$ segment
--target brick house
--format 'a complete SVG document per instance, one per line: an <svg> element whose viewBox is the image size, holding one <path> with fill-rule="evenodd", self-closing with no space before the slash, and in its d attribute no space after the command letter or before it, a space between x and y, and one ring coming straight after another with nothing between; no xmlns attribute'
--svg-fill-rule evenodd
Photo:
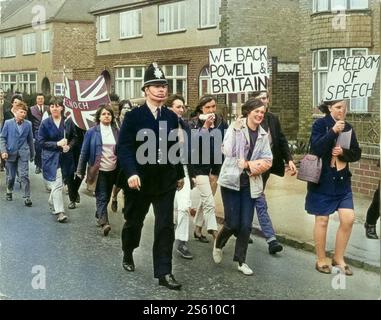
<svg viewBox="0 0 381 320"><path fill-rule="evenodd" d="M298 128L298 119L299 61L299 1L293 0L274 0L270 1L258 0L222 0L221 13L221 32L220 47L255 46L267 45L268 49L268 55L270 74L270 110L278 115L282 124L282 128L288 139L296 139ZM238 101L236 95L230 95L228 103ZM246 99L245 95L241 95L241 102Z"/></svg>
<svg viewBox="0 0 381 320"><path fill-rule="evenodd" d="M94 17L88 13L90 6L94 5L93 1L60 0L56 1L41 0L22 1L16 0L1 2L2 8L2 13L0 29L0 86L6 91L14 92L19 91L31 94L41 91L47 94L54 94L61 95L63 91L63 67L65 66L68 77L77 72L85 73L89 70L93 73L95 57L95 34Z"/></svg>
<svg viewBox="0 0 381 320"><path fill-rule="evenodd" d="M104 73L109 80L110 90L114 91L122 98L141 97L141 87L144 67L153 61L157 61L164 69L165 74L170 80L169 91L182 94L193 108L202 94L209 92L208 52L210 48L219 47L267 45L273 61L273 73L278 75L272 83L273 97L273 109L277 110L286 124L285 129L296 138L297 128L297 121L286 121L297 117L298 93L298 58L297 17L298 2L294 0L279 1L223 0L186 0L182 1L156 0L128 1L115 0L99 2L90 12L97 17L97 46L96 73ZM246 97L233 95L218 95L218 105L227 107ZM288 19L274 19L272 12L287 15ZM290 30L286 35L279 35L284 28ZM291 44L292 50L283 50Z"/></svg>
<svg viewBox="0 0 381 320"><path fill-rule="evenodd" d="M368 54L380 54L381 50L380 35L380 10L381 2L377 0L341 0L300 0L300 42L299 109L299 124L298 139L306 141L309 136L312 123L315 118L322 115L315 107L320 103L325 85L328 67L333 57ZM378 183L380 170L377 166L380 155L380 76L378 75L372 97L355 99L350 102L347 119L354 127L363 152L361 161L351 165L353 176L353 191L371 195Z"/></svg>
<svg viewBox="0 0 381 320"><path fill-rule="evenodd" d="M197 102L199 96L208 91L208 53L209 48L218 46L220 34L219 25L220 18L218 11L220 0L150 1L145 0L135 1L110 0L101 2L91 9L91 13L96 16L97 34L97 53L95 69L96 74L104 74L109 83L110 90L115 92L121 99L142 97L143 93L140 89L142 85L145 67L155 60L161 66L169 82L169 92L182 94L189 105L194 106Z"/></svg>

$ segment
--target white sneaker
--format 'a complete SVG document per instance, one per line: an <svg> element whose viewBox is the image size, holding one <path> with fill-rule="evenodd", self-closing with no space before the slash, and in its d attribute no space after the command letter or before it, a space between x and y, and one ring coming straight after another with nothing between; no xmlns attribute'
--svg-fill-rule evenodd
<svg viewBox="0 0 381 320"><path fill-rule="evenodd" d="M216 240L214 241L213 254L213 259L216 264L217 264L221 263L223 255L222 249L220 249L216 248Z"/></svg>
<svg viewBox="0 0 381 320"><path fill-rule="evenodd" d="M240 267L240 265L238 265L238 270L244 274L245 275L253 275L253 271L252 270L247 264L243 263Z"/></svg>

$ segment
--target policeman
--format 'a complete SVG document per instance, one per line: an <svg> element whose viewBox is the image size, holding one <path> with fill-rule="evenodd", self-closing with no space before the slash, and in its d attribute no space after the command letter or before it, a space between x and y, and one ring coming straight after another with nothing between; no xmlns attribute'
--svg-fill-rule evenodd
<svg viewBox="0 0 381 320"><path fill-rule="evenodd" d="M174 164L168 156L169 151L176 141L169 141L168 136L172 131L179 128L177 115L165 107L164 103L167 98L168 84L163 72L155 62L147 68L144 77L144 84L142 89L145 93L146 100L143 105L127 113L121 126L118 150L118 156L119 162L128 180L128 187L126 191L124 215L126 221L122 230L123 268L131 272L135 270L135 266L133 258L133 250L139 246L144 219L152 203L155 217L154 231L153 258L154 277L159 279L159 284L173 290L181 289L181 284L177 282L172 274L172 253L174 238L173 207L176 189L180 190L184 183L184 172L181 163ZM145 137L137 139L138 134Z"/></svg>

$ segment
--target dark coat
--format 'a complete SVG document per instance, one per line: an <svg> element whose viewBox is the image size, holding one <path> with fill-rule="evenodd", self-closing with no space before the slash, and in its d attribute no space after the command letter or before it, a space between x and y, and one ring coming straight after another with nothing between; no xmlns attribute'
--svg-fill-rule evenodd
<svg viewBox="0 0 381 320"><path fill-rule="evenodd" d="M198 150L197 150L192 147L192 166L194 175L208 175L210 174L218 176L224 159L221 149L223 141L228 125L220 115L216 115L214 124L214 128L210 128L208 133L205 129L202 129L204 122L197 117L190 120L189 125L192 132L192 139L199 139ZM210 147L208 151L208 157L204 157L209 161L205 162L203 159L203 154L205 153L205 147L207 144L207 139L209 139ZM214 159L215 151L221 155L220 159ZM203 137L204 132L209 134ZM215 135L220 137L218 139L213 136ZM193 147L198 144L193 143ZM197 153L198 158L194 158Z"/></svg>
<svg viewBox="0 0 381 320"><path fill-rule="evenodd" d="M277 116L270 112L266 112L263 122L261 124L262 128L268 132L270 131L272 141L271 148L273 155L273 164L269 172L279 176L284 176L285 172L285 164L292 160L293 160L289 147L288 142L285 136L282 131L281 127L280 122Z"/></svg>
<svg viewBox="0 0 381 320"><path fill-rule="evenodd" d="M72 121L65 123L64 118L62 118L59 128L58 129L51 116L42 121L38 133L38 142L42 149L42 170L44 179L48 181L54 181L56 178L57 169L61 168L63 176L74 172L73 165L74 167L74 163L71 152L63 158L63 148L58 146L57 147L57 142L64 138L65 134L65 127L71 127Z"/></svg>
<svg viewBox="0 0 381 320"><path fill-rule="evenodd" d="M322 170L320 180L318 184L308 183L308 191L324 194L333 195L339 195L347 193L351 191L351 177L352 175L347 164L345 168L336 173L331 167L332 149L335 146L338 135L334 132L332 128L335 124L335 122L331 115L328 115L323 118L317 119L312 126L311 141L311 152L322 158ZM339 160L347 162L354 162L360 160L361 156L361 150L358 143L355 132L352 127L348 122L345 122L344 132L352 130L350 149L343 149L343 155L339 156Z"/></svg>
<svg viewBox="0 0 381 320"><path fill-rule="evenodd" d="M177 143L175 141L168 141L168 135L172 130L180 128L177 115L165 107L161 107L161 112L160 121L162 125L166 123L167 127L166 133L161 129L162 142L167 142L166 146L163 144L159 149L159 122L155 119L148 106L145 104L140 107L134 109L126 114L120 130L118 149L118 157L119 165L126 175L127 179L134 175L139 175L141 182L141 192L153 195L159 195L175 189L177 185L177 181L184 178L184 173L182 163L174 164L170 163L169 158L166 162L165 158L169 153L170 148ZM152 143L152 150L143 153L151 159L151 163L142 163L141 159L137 159L138 149L144 150L144 146L148 146L147 139L152 132ZM138 133L143 136L145 141L138 141L137 137ZM159 162L157 162L160 158L165 159ZM159 150L162 156L160 157Z"/></svg>
<svg viewBox="0 0 381 320"><path fill-rule="evenodd" d="M77 146L78 142L78 133L77 128L71 118L68 118L65 122L65 137L67 140L70 147L69 151L65 153L62 153L62 166L61 168L64 181L70 176L74 176L75 170L75 168L76 170L73 150Z"/></svg>
<svg viewBox="0 0 381 320"><path fill-rule="evenodd" d="M43 105L43 112L41 113L37 105L30 107L30 110L29 119L32 123L32 125L33 135L36 140L37 136L37 132L41 123L42 119L43 113L48 111L48 107L47 105Z"/></svg>

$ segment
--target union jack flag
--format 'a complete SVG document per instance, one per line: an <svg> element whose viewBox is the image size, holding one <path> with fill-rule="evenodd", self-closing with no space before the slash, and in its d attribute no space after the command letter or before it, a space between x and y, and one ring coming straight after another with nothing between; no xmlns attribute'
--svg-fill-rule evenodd
<svg viewBox="0 0 381 320"><path fill-rule="evenodd" d="M103 76L99 76L95 81L91 80L70 80L65 77L65 86L64 99L65 113L66 117L71 117L75 124L77 126L82 129L87 130L96 124L94 118L96 111L101 104L110 104L110 99L107 90L106 82Z"/></svg>

